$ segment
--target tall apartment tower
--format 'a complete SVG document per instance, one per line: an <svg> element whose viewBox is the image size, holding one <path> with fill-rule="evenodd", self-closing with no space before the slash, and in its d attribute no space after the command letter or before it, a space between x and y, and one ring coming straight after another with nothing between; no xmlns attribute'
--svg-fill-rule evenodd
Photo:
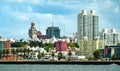
<svg viewBox="0 0 120 71"><path fill-rule="evenodd" d="M32 39L36 39L37 37L37 29L35 27L35 23L33 22L32 21L31 26L29 30L29 34L28 32L30 38Z"/></svg>
<svg viewBox="0 0 120 71"><path fill-rule="evenodd" d="M86 10L82 10L82 13L78 14L78 40L95 40L99 35L99 26L98 28L99 24L99 16L94 13L96 12L92 10L91 12L90 10L90 14L89 12L88 14Z"/></svg>

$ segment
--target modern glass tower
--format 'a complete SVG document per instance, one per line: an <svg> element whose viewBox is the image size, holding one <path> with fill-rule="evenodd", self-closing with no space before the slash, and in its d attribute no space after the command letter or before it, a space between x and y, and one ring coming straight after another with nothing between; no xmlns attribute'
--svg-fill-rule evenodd
<svg viewBox="0 0 120 71"><path fill-rule="evenodd" d="M86 10L82 10L82 13L78 14L78 40L95 40L99 35L99 26L98 28L99 24L99 16L95 14L95 11L90 11L89 15Z"/></svg>
<svg viewBox="0 0 120 71"><path fill-rule="evenodd" d="M48 27L46 30L46 34L48 37L49 38L53 38L53 36L56 38L60 38L60 31L59 27L55 27L51 26L53 27Z"/></svg>

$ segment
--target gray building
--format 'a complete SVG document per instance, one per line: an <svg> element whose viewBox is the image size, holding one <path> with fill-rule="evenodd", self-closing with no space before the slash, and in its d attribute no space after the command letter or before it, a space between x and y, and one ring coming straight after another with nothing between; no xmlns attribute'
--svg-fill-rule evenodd
<svg viewBox="0 0 120 71"><path fill-rule="evenodd" d="M86 10L82 10L82 13L78 14L78 33L79 37L78 35L78 40L85 40L83 39L90 40L95 40L99 35L99 16L95 14L95 11L90 11L90 13L86 13L88 12Z"/></svg>
<svg viewBox="0 0 120 71"><path fill-rule="evenodd" d="M48 27L46 30L46 36L47 34L48 38L52 38L54 36L56 38L60 38L60 31L59 27L55 27L51 26L53 27Z"/></svg>
<svg viewBox="0 0 120 71"><path fill-rule="evenodd" d="M118 32L114 29L109 30L107 29L103 29L101 33L100 34L100 38L101 40L105 40L105 45L111 45L109 46L113 45L117 45L120 41L120 37L119 39L120 36L120 33Z"/></svg>
<svg viewBox="0 0 120 71"><path fill-rule="evenodd" d="M29 34L28 32L30 38L32 39L36 39L37 37L37 29L35 27L35 23L33 22L32 21L31 26L29 30Z"/></svg>

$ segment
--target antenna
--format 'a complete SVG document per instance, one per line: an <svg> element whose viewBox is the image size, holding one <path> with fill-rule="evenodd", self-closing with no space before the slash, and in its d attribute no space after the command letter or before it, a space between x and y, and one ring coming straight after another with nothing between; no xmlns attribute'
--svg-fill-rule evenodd
<svg viewBox="0 0 120 71"><path fill-rule="evenodd" d="M52 20L52 27L54 27L54 24Z"/></svg>

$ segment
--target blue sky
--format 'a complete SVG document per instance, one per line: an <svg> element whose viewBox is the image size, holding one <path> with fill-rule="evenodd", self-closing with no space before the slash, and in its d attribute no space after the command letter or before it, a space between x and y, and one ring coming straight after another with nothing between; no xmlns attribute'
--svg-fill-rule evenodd
<svg viewBox="0 0 120 71"><path fill-rule="evenodd" d="M44 30L48 29L46 28L52 25L52 21L54 22L54 26L56 26L60 28L61 30L61 36L65 35L66 36L74 36L70 33L76 32L77 30L77 16L81 11L82 10L87 10L88 12L91 10L95 10L98 15L100 16L99 21L99 26L100 32L102 28L107 28L109 29L114 28L118 31L120 31L119 26L120 28L120 22L119 24L120 16L120 0L0 0L0 36L1 34L3 38L10 38L12 37L16 39L24 38L28 38L28 30L30 27L32 21L34 21L36 24L36 28L42 32L44 34L47 32Z"/></svg>

